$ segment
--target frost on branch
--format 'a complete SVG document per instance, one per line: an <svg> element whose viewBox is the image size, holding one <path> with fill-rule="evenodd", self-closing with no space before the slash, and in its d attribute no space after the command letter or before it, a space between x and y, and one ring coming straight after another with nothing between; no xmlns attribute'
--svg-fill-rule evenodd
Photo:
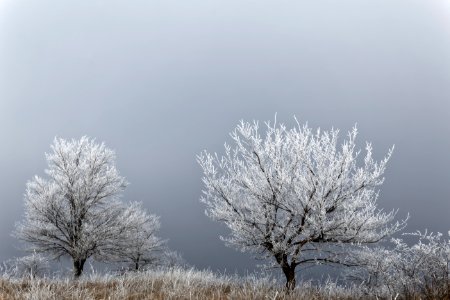
<svg viewBox="0 0 450 300"><path fill-rule="evenodd" d="M44 277L49 272L49 268L48 259L41 254L34 252L27 256L17 258L4 262L2 266L0 266L0 271L2 271L4 277L29 278Z"/></svg>
<svg viewBox="0 0 450 300"><path fill-rule="evenodd" d="M170 250L166 250L166 251L162 257L162 261L161 266L165 268L173 269L181 267L182 268L187 268L190 266L189 265L180 253L176 251Z"/></svg>
<svg viewBox="0 0 450 300"><path fill-rule="evenodd" d="M18 224L15 233L17 237L31 245L39 253L46 253L55 258L63 256L72 257L75 277L81 275L85 261L92 256L101 259L110 255L117 250L117 242L122 238L122 234L126 231L119 217L123 210L123 205L118 198L128 183L120 176L115 166L115 154L103 144L98 144L85 136L79 140L67 140L56 138L51 148L52 152L46 155L48 166L45 178L37 176L27 183L25 198L25 218L22 223Z"/></svg>
<svg viewBox="0 0 450 300"><path fill-rule="evenodd" d="M116 253L116 261L128 264L128 269L138 271L147 268L159 266L164 264L164 257L166 250L165 245L166 241L157 237L156 234L160 227L159 217L147 213L140 202L134 202L129 205L121 216L123 225L127 230L124 234Z"/></svg>
<svg viewBox="0 0 450 300"><path fill-rule="evenodd" d="M224 222L231 230L231 235L223 240L241 250L254 252L272 260L277 266L281 267L287 279L289 289L295 287L295 269L298 265L316 263L332 263L339 262L339 245L375 243L404 227L406 221L394 222L395 211L385 212L377 208L378 187L384 182L383 174L392 151L383 160L376 162L372 157L372 145L367 143L365 156L359 164L359 150L355 150L356 128L348 133L348 138L338 146L338 130L313 132L307 125L302 126L297 123L296 127L289 129L282 124L266 123L266 132L261 136L257 122L250 123L242 121L231 134L233 146L225 144L225 154L221 156L204 151L198 157L198 161L203 170L204 194L202 201L207 205L207 214L213 219Z"/></svg>
<svg viewBox="0 0 450 300"><path fill-rule="evenodd" d="M348 277L353 280L361 284L361 287L365 287L367 292L371 294L376 294L382 297L391 298L397 295L402 295L407 298L413 298L446 299L450 296L450 239L445 239L442 233L433 234L425 231L424 233L418 232L404 235L416 238L418 241L410 247L403 239L392 239L393 246L390 250L380 247L374 248L366 247L358 251L353 253L351 259L354 264L360 266L355 269L350 269Z"/></svg>

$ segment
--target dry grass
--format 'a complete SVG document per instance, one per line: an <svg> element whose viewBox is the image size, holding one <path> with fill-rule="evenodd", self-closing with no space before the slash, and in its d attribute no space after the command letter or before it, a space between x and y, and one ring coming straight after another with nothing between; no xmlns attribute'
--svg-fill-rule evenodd
<svg viewBox="0 0 450 300"><path fill-rule="evenodd" d="M108 299L112 300L119 299L135 300L140 299L209 299L213 300L232 299L353 299L364 298L354 290L341 288L330 282L319 289L307 283L302 284L290 294L286 294L283 286L271 278L251 276L243 278L235 276L216 275L208 271L203 271L176 269L162 270L136 274L130 274L118 277L107 276L91 276L75 281L67 279L0 279L0 299L21 299L40 300L45 299L72 300L81 299L85 300L98 299Z"/></svg>

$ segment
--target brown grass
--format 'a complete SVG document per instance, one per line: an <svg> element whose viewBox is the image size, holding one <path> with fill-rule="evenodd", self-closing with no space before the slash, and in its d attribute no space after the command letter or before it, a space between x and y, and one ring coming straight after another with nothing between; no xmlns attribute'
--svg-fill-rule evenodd
<svg viewBox="0 0 450 300"><path fill-rule="evenodd" d="M156 271L137 274L131 274L119 277L105 276L91 276L75 281L67 279L0 279L0 300L6 300L27 299L31 300L38 299L79 300L108 299L112 300L119 299L131 300L150 299L203 299L214 300L237 299L317 299L355 299L364 298L353 290L340 288L332 283L320 288L315 287L308 283L302 284L289 294L286 293L283 287L273 279L252 277L240 278L233 276L218 276L208 271L200 271L176 269L177 270Z"/></svg>

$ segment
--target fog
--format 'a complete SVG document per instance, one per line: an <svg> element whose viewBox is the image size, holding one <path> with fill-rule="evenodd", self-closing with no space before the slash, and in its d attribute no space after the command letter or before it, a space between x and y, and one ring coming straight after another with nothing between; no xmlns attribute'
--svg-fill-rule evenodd
<svg viewBox="0 0 450 300"><path fill-rule="evenodd" d="M202 150L221 153L231 131L239 120L272 120L277 112L278 121L293 124L293 116L313 127L340 128L343 134L358 123L360 142L372 141L376 158L381 158L394 143L395 148L380 195L380 207L387 209L399 208L399 218L411 213L407 232L422 229L445 232L449 231L450 191L450 22L450 4L444 0L430 0L258 1L112 1L96 0L60 1L2 0L0 4L0 162L0 261L21 255L18 241L10 236L16 222L22 219L25 184L35 175L43 175L46 165L44 153L49 151L54 137L75 138L88 135L116 150L118 168L131 184L123 195L124 201L143 201L149 211L161 216L161 237L169 239L169 247L182 253L185 259L196 267L243 272L254 269L256 263L250 256L225 246L218 236L228 234L226 227L207 218L199 200L202 188L200 167L196 164L196 155Z"/></svg>

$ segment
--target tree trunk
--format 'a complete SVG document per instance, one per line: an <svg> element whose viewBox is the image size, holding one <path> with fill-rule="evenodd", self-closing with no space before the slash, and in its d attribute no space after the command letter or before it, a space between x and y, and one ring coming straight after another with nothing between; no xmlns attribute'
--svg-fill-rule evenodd
<svg viewBox="0 0 450 300"><path fill-rule="evenodd" d="M294 267L290 266L287 266L282 268L284 274L286 278L286 287L288 292L292 291L295 287L296 286L295 269L295 265Z"/></svg>
<svg viewBox="0 0 450 300"><path fill-rule="evenodd" d="M83 271L83 268L86 260L84 259L73 259L73 275L75 279L80 277Z"/></svg>
<svg viewBox="0 0 450 300"><path fill-rule="evenodd" d="M293 262L289 263L287 254L282 252L276 252L278 253L274 253L275 258L277 262L280 266L286 278L286 288L288 293L293 290L294 290L296 284L295 273L295 269L297 265Z"/></svg>
<svg viewBox="0 0 450 300"><path fill-rule="evenodd" d="M139 254L134 261L135 263L135 270L136 272L139 271L140 267L140 257L141 255Z"/></svg>

